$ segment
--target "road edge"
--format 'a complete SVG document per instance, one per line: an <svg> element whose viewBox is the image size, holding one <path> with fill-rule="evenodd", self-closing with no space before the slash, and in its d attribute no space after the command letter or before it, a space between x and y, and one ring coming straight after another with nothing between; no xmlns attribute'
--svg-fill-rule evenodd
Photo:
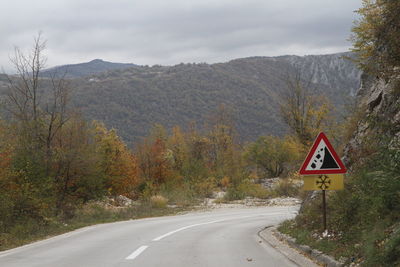
<svg viewBox="0 0 400 267"><path fill-rule="evenodd" d="M265 242L273 248L279 252L295 264L299 266L303 266L314 267L319 266L318 264L308 257L304 255L297 250L293 248L286 243L278 239L273 233L274 226L268 226L258 232L258 236Z"/></svg>
<svg viewBox="0 0 400 267"><path fill-rule="evenodd" d="M297 252L304 258L308 259L318 266L319 265L330 267L340 267L344 266L344 264L335 260L334 258L321 252L306 245L301 245L297 243L295 239L289 236L278 231L275 226L269 226L258 232L258 235L269 244L291 260L300 266L309 266L309 264L305 263L300 257L291 255L285 250L284 245L286 245ZM276 244L280 243L281 245Z"/></svg>

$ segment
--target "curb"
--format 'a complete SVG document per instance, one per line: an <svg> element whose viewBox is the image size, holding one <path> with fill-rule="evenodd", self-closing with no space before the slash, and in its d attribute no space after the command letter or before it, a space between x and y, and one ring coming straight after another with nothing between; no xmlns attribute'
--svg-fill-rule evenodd
<svg viewBox="0 0 400 267"><path fill-rule="evenodd" d="M286 242L283 242L274 235L272 231L275 227L268 226L258 232L258 236L267 244L271 247L276 250L296 265L299 266L316 267L321 266L314 261L311 258L292 247Z"/></svg>
<svg viewBox="0 0 400 267"><path fill-rule="evenodd" d="M296 244L296 239L289 236L280 232L275 228L277 227L271 227L270 232L279 240L285 242L291 247L301 252L306 255L319 264L329 267L341 267L345 264L338 261L337 261L332 257L328 255L324 254L320 251L312 248L306 245L301 245L297 243Z"/></svg>

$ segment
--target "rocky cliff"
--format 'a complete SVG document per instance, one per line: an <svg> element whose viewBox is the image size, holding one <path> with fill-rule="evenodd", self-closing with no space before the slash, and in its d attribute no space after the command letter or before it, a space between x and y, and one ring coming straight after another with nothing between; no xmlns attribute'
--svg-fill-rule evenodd
<svg viewBox="0 0 400 267"><path fill-rule="evenodd" d="M283 56L278 58L289 63L293 66L301 70L303 77L310 77L313 83L320 84L330 88L346 87L350 91L347 93L354 97L360 82L361 72L359 69L354 67L354 63L350 59L354 58L354 54L350 52L343 52L345 53L340 53L324 55L291 56Z"/></svg>
<svg viewBox="0 0 400 267"><path fill-rule="evenodd" d="M350 166L375 152L375 147L382 147L385 143L389 148L398 146L400 139L400 78L393 78L387 81L377 77L373 77L363 74L361 78L361 85L357 93L358 114L356 116L356 123L353 134L345 149L345 154L344 158L346 166Z"/></svg>

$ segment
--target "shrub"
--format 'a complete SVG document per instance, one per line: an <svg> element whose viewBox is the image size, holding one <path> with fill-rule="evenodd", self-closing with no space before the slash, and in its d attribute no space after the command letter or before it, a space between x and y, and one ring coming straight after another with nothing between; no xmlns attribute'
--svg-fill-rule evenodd
<svg viewBox="0 0 400 267"><path fill-rule="evenodd" d="M155 195L151 197L150 198L150 203L153 208L165 208L167 207L168 199L160 195Z"/></svg>
<svg viewBox="0 0 400 267"><path fill-rule="evenodd" d="M216 180L214 177L210 177L208 178L203 180L195 185L195 190L198 194L199 196L204 197L212 197L213 192L216 190L217 186Z"/></svg>
<svg viewBox="0 0 400 267"><path fill-rule="evenodd" d="M189 206L197 202L196 196L196 192L191 188L189 184L184 183L184 184L177 186L179 185L171 185L167 187L167 186L162 187L160 193L168 199L168 203L176 205L180 207L182 207Z"/></svg>
<svg viewBox="0 0 400 267"><path fill-rule="evenodd" d="M252 182L246 179L236 187L232 186L228 188L227 194L224 196L225 200L237 200L242 199L246 197L252 197L259 198L263 199L271 197L271 193L266 189L261 186L262 185L252 183Z"/></svg>
<svg viewBox="0 0 400 267"><path fill-rule="evenodd" d="M297 197L300 193L300 189L298 184L294 183L294 182L292 179L288 178L284 179L280 179L273 189L273 194L276 196Z"/></svg>

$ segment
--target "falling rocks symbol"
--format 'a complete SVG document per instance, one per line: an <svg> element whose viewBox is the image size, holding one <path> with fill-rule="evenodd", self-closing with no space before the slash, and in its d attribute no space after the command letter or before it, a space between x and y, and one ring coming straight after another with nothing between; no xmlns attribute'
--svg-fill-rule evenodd
<svg viewBox="0 0 400 267"><path fill-rule="evenodd" d="M313 163L311 164L311 168L315 169L317 168L317 164L320 163L320 165L319 169L338 169L339 167L338 165L331 154L328 148L326 147L319 149L318 153L315 158Z"/></svg>
<svg viewBox="0 0 400 267"><path fill-rule="evenodd" d="M327 138L324 133L321 132L317 137L311 149L302 165L300 169L300 174L303 175L326 174L335 174L346 173L346 169L345 167Z"/></svg>
<svg viewBox="0 0 400 267"><path fill-rule="evenodd" d="M321 168L322 169L335 169L340 167L338 165L327 148L326 146L324 149L325 150L325 154Z"/></svg>

